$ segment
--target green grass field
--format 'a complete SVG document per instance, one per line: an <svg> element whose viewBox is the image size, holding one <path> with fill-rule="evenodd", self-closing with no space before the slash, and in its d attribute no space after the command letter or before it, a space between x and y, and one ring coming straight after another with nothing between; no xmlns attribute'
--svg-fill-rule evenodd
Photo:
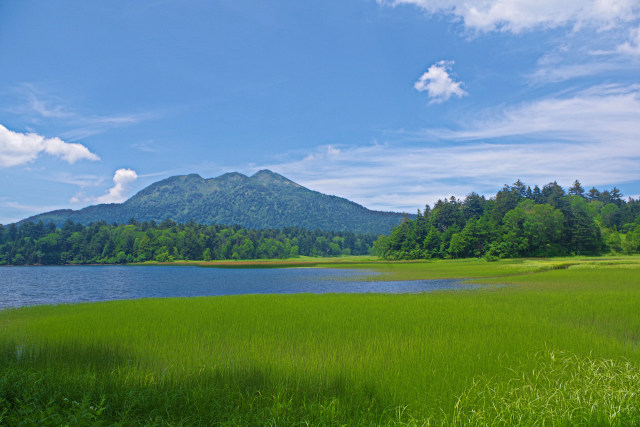
<svg viewBox="0 0 640 427"><path fill-rule="evenodd" d="M153 299L13 309L0 312L0 425L133 425L138 424L161 425L389 425L640 425L640 256L480 262L476 260L388 263L353 258L331 266L367 268L385 273L376 280L467 277L495 285L474 290L412 294L257 295L202 298Z"/></svg>

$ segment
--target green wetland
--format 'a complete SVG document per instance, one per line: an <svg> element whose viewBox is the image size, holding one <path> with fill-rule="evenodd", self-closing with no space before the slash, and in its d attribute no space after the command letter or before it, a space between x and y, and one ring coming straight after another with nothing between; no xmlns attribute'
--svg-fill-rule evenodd
<svg viewBox="0 0 640 427"><path fill-rule="evenodd" d="M370 280L403 280L469 278L496 285L471 290L405 294L331 294L249 295L129 300L57 306L36 306L0 311L0 425L486 425L640 425L640 256L484 262L465 260L418 262L378 262L361 258L348 258L340 262L313 261L321 266L337 268L362 268L383 273Z"/></svg>

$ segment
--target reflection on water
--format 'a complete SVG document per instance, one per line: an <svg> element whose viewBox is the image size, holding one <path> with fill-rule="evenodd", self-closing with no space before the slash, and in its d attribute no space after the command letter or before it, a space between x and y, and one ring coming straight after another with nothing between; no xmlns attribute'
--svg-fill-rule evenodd
<svg viewBox="0 0 640 427"><path fill-rule="evenodd" d="M366 277L378 274L370 271L320 268L246 269L225 269L178 266L44 266L40 267L0 267L0 308L42 304L50 304L152 297L183 297L246 294L313 293L364 293L368 292L393 293L421 292L451 289L469 289L475 286L455 280L388 281L384 282L365 281Z"/></svg>

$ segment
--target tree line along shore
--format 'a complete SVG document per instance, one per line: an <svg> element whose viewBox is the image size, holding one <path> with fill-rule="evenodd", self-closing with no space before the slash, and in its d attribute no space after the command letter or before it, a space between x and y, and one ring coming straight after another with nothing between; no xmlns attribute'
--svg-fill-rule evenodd
<svg viewBox="0 0 640 427"><path fill-rule="evenodd" d="M317 230L312 231L293 227L280 230L259 230L243 228L238 226L203 225L192 222L181 225L169 219L160 223L150 222L141 223L133 219L127 224L108 224L104 222L93 223L86 226L69 221L59 229L52 223L45 225L41 222L35 223L30 222L19 225L0 226L0 265L112 264L134 263L151 261L170 262L177 260L199 260L280 259L307 256L365 255L369 253L377 236L356 234L349 232L332 232Z"/></svg>
<svg viewBox="0 0 640 427"><path fill-rule="evenodd" d="M567 191L555 182L531 188L519 180L511 186L506 185L491 199L473 192L464 199L451 198L437 201L432 208L428 205L413 218L407 217L387 235L359 234L347 231L336 232L290 227L279 229L256 229L212 224L178 223L170 219L157 223L153 221L140 222L133 218L126 224L111 224L101 221L84 225L70 221L58 228L54 223L30 222L0 226L0 265L116 264L145 262L273 259L294 258L300 256L335 256L372 254L388 260L478 258L492 261L503 258L640 253L640 199L625 199L618 189L600 191L594 188L587 192L577 180Z"/></svg>
<svg viewBox="0 0 640 427"><path fill-rule="evenodd" d="M493 197L488 199L473 192L462 201L453 197L438 201L431 209L428 205L413 219L406 219L387 236L380 236L374 246L375 252L385 259L416 259L482 257L490 261L500 258L565 256L572 255L599 255L609 253L624 253L631 254L640 252L640 198L624 200L620 191L615 187L611 190L600 191L594 188L586 192L578 180L566 191L555 182L533 189L519 180L511 186L506 185Z"/></svg>

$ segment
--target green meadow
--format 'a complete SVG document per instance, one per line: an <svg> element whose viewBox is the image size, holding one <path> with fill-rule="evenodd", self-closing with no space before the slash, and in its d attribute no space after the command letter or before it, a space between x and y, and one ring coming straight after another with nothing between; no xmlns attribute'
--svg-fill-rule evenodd
<svg viewBox="0 0 640 427"><path fill-rule="evenodd" d="M424 262L381 262L355 257L338 262L318 261L337 268L364 268L384 273L370 280L405 280L439 278L469 278L486 285L473 290L409 294L254 295L198 298L147 299L70 305L30 307L0 311L0 425L492 425L640 425L640 257L573 258L480 262L474 259Z"/></svg>

